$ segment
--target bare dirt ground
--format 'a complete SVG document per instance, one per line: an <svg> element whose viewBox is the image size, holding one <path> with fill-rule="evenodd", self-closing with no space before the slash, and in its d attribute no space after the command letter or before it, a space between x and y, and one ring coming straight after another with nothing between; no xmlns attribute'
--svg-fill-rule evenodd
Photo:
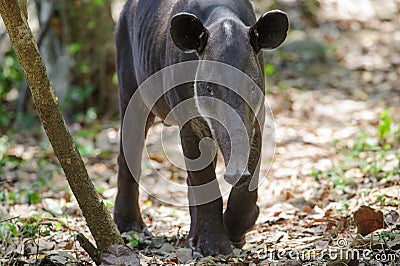
<svg viewBox="0 0 400 266"><path fill-rule="evenodd" d="M291 21L291 31L283 47L278 50L266 53L268 84L267 100L273 112L275 121L276 146L272 166L264 159L261 170L264 181L259 188L259 204L261 212L255 228L248 233L246 246L227 257L208 257L196 262L201 264L262 265L400 265L399 207L400 203L400 136L399 132L400 106L400 1L337 1L319 0L319 9L314 9L308 1L281 1L273 6L287 11ZM89 234L75 201L68 189L61 171L41 131L21 132L6 136L4 155L20 158L22 163L5 164L1 172L2 208L11 217L17 217L23 220L16 223L20 230L28 223L37 222L42 231L49 230L49 234L38 234L28 237L11 237L0 246L0 265L10 263L12 258L32 263L46 255L51 257L55 264L86 265L90 261L74 239L76 232ZM142 264L194 264L186 238L190 221L187 208L178 206L186 203L186 188L170 184L184 184L186 173L173 165L166 155L173 161L181 160L177 131L158 124L151 129L146 146L148 156L143 163L143 187L151 191L151 195L142 192L141 199L144 220L156 238L150 239L142 238L136 247ZM111 211L116 192L116 157L118 150L118 123L114 121L96 121L95 129L72 125L91 176ZM387 121L382 114L386 109L392 122L386 137L381 137L379 129ZM271 6L271 2L256 0L255 5L258 15ZM383 213L361 210L357 218L356 212L363 204ZM28 197L32 191L38 192L40 200L34 201ZM160 132L164 134L165 155L161 150ZM369 228L374 232L362 237L359 233ZM264 158L269 158L273 150L264 150ZM157 199L163 199L173 204L164 203ZM381 141L386 138L389 146Z"/></svg>

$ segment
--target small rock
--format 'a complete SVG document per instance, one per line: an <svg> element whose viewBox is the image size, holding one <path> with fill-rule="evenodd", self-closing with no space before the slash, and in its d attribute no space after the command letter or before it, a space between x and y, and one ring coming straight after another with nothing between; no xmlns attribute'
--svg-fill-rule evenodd
<svg viewBox="0 0 400 266"><path fill-rule="evenodd" d="M289 260L291 261L287 261L282 265L287 266L301 266L302 264L300 261L296 260Z"/></svg>
<svg viewBox="0 0 400 266"><path fill-rule="evenodd" d="M180 263L186 264L191 261L193 260L192 255L192 249L190 248L180 248L176 250L176 255Z"/></svg>
<svg viewBox="0 0 400 266"><path fill-rule="evenodd" d="M368 265L373 266L381 266L384 265L380 262L376 260L370 260Z"/></svg>
<svg viewBox="0 0 400 266"><path fill-rule="evenodd" d="M104 151L110 149L110 145L108 133L107 131L102 131L98 133L96 137L96 147Z"/></svg>
<svg viewBox="0 0 400 266"><path fill-rule="evenodd" d="M167 253L175 252L176 251L175 247L168 243L165 243L159 250L160 252Z"/></svg>

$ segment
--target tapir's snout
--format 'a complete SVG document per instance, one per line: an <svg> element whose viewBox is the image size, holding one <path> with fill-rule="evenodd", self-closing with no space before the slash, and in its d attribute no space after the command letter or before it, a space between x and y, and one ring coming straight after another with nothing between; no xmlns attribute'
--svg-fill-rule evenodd
<svg viewBox="0 0 400 266"><path fill-rule="evenodd" d="M226 170L224 177L227 182L232 185L237 184L241 180L249 180L250 176L248 168L248 163L252 139L252 125L251 121L243 121L248 117L243 117L243 113L241 116L236 110L231 109L230 112L224 113L220 113L220 124L213 121L212 125L216 140L223 156L225 164Z"/></svg>

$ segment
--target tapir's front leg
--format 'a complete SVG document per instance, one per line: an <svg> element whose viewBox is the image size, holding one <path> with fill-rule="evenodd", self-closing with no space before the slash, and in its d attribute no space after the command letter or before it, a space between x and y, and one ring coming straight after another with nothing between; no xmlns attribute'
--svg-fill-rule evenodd
<svg viewBox="0 0 400 266"><path fill-rule="evenodd" d="M188 171L188 183L191 187L189 189L189 196L190 204L195 204L195 206L191 206L191 212L192 219L190 236L194 250L205 256L216 254L228 254L232 252L231 244L224 231L222 216L223 206L222 199L216 178L213 160L204 168L200 170L190 170L198 167L198 164L194 165L191 161L199 158L201 154L199 149L199 145L201 138L193 128L190 122L183 126L180 133L182 145ZM212 151L215 147L203 147L202 152L212 153Z"/></svg>
<svg viewBox="0 0 400 266"><path fill-rule="evenodd" d="M138 203L139 195L139 182L141 171L142 152L143 150L146 134L154 119L154 115L150 113L147 119L145 129L140 130L134 123L130 127L131 132L128 136L132 136L132 140L126 141L122 141L122 123L121 126L121 130L120 153L118 157L118 191L115 204L114 217L115 222L121 232L125 232L133 230L139 232L143 232L147 235L151 235L144 223L142 219ZM130 161L129 168L126 159L126 155L129 154L128 158ZM134 145L126 145L127 143ZM123 150L127 148L127 152ZM124 142L126 146L124 147Z"/></svg>
<svg viewBox="0 0 400 266"><path fill-rule="evenodd" d="M142 220L138 203L139 193L138 184L132 175L127 165L125 157L123 153L122 147L120 153L118 157L118 164L119 168L118 173L118 193L116 198L114 214L114 220L117 225L120 232L127 232L133 230L140 232L145 229L145 225Z"/></svg>
<svg viewBox="0 0 400 266"><path fill-rule="evenodd" d="M233 186L229 196L227 208L223 217L224 227L227 234L233 245L240 248L245 244L245 233L254 226L259 214L259 208L256 203L258 194L257 193L257 184L250 183L253 178L253 182L258 182L259 168L259 162L261 150L261 131L256 129L251 148L248 165L248 168L251 175L247 180L239 180L238 183Z"/></svg>

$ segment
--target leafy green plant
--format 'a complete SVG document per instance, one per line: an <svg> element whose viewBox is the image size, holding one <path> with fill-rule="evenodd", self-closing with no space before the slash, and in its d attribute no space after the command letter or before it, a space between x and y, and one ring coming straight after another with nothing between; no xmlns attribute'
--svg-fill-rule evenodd
<svg viewBox="0 0 400 266"><path fill-rule="evenodd" d="M74 119L77 123L78 122L86 124L90 124L94 122L97 117L97 113L95 108L93 107L91 107L87 109L86 112L78 112L75 116L74 114Z"/></svg>
<svg viewBox="0 0 400 266"><path fill-rule="evenodd" d="M41 236L45 236L50 234L50 230L52 226L52 222L43 221L43 217L39 215L33 215L25 219L19 219L22 224L20 231L24 238L25 237L32 237L37 238Z"/></svg>
<svg viewBox="0 0 400 266"><path fill-rule="evenodd" d="M39 245L39 241L41 236L46 236L50 234L52 227L52 223L45 221L41 215L33 215L25 219L17 218L12 218L6 221L0 222L0 250L6 248L13 238L28 239L32 240L35 245Z"/></svg>
<svg viewBox="0 0 400 266"><path fill-rule="evenodd" d="M49 181L51 177L56 172L61 170L57 169L48 169L39 167L39 171L37 173L37 179L34 183L30 183L28 188L20 188L12 190L6 190L0 191L0 202L4 202L8 204L15 204L22 203L37 204L41 202L42 198L41 194L44 188L52 187L50 186L52 185Z"/></svg>
<svg viewBox="0 0 400 266"><path fill-rule="evenodd" d="M379 122L377 135L379 139L379 143L382 148L386 150L390 149L392 145L391 145L388 138L392 132L391 129L392 121L393 121L391 117L389 115L392 109L393 108L388 108L381 113Z"/></svg>
<svg viewBox="0 0 400 266"><path fill-rule="evenodd" d="M0 64L0 129L9 125L11 121L16 115L16 108L10 104L10 100L6 98L12 90L18 94L23 85L24 80L24 76L14 51L10 50L4 54L4 58L2 64Z"/></svg>
<svg viewBox="0 0 400 266"><path fill-rule="evenodd" d="M337 206L336 205L335 210L336 212L345 216L346 215L348 215L349 211L349 207L350 207L349 203L346 198L342 198L337 201L341 204Z"/></svg>
<svg viewBox="0 0 400 266"><path fill-rule="evenodd" d="M380 204L380 205L384 206L387 200L387 199L386 195L382 194L379 194L375 195L376 199Z"/></svg>
<svg viewBox="0 0 400 266"><path fill-rule="evenodd" d="M396 238L396 234L394 234L393 232L385 231L384 231L379 234L379 239L383 241L392 241Z"/></svg>
<svg viewBox="0 0 400 266"><path fill-rule="evenodd" d="M0 137L0 166L4 166L2 164L4 157L5 159L5 154L8 148L8 141L9 137L6 135Z"/></svg>
<svg viewBox="0 0 400 266"><path fill-rule="evenodd" d="M400 149L396 151L392 148L399 146L400 142L397 136L399 128L394 126L394 122L391 116L392 108L387 108L379 115L379 122L376 131L376 136L371 136L363 131L356 134L355 139L352 145L347 146L341 143L337 140L334 141L334 145L340 154L345 155L333 168L327 171L314 170L312 174L316 180L325 179L329 179L335 188L345 190L346 187L354 182L354 177L346 171L354 169L358 169L364 177L374 180L388 179L392 178L400 173L400 166L391 170L384 170L385 165L395 156L400 159ZM385 197L376 198L381 204L385 204Z"/></svg>
<svg viewBox="0 0 400 266"><path fill-rule="evenodd" d="M22 81L24 80L24 76L20 66L15 53L12 49L4 54L3 62L0 66L0 98L4 98L3 97L14 88L20 89L22 85Z"/></svg>
<svg viewBox="0 0 400 266"><path fill-rule="evenodd" d="M7 247L10 242L11 242L12 238L14 238L18 237L19 233L19 227L15 221L17 218L12 218L4 221L0 221L0 252L2 248L3 247Z"/></svg>
<svg viewBox="0 0 400 266"><path fill-rule="evenodd" d="M84 87L76 86L72 86L68 91L66 96L64 102L61 103L61 108L63 111L71 107L73 103L76 103L83 104L84 100L90 96L93 92L95 88L92 86Z"/></svg>
<svg viewBox="0 0 400 266"><path fill-rule="evenodd" d="M14 144L13 141L10 141L8 136L6 135L5 135L0 137L0 180L5 178L6 176L6 169L14 169L18 167L20 165L24 163L24 159L14 156L16 155L9 155L7 154L7 150Z"/></svg>
<svg viewBox="0 0 400 266"><path fill-rule="evenodd" d="M103 199L103 203L104 203L107 210L111 210L111 208L115 205L113 200Z"/></svg>
<svg viewBox="0 0 400 266"><path fill-rule="evenodd" d="M71 115L72 121L77 122L84 124L89 124L93 122L97 117L97 110L93 107L89 107L85 106L86 100L90 98L95 91L95 87L91 86L84 87L78 86L72 86L68 91L64 100L61 104L61 109L63 112L67 112L67 116L69 116L68 113ZM81 68L85 68L82 65Z"/></svg>
<svg viewBox="0 0 400 266"><path fill-rule="evenodd" d="M28 202L31 204L37 204L41 202L41 197L39 192L35 191L33 192L28 192Z"/></svg>
<svg viewBox="0 0 400 266"><path fill-rule="evenodd" d="M139 245L140 241L140 234L138 232L134 231L133 231L129 233L129 242L132 248L133 246L133 248Z"/></svg>

